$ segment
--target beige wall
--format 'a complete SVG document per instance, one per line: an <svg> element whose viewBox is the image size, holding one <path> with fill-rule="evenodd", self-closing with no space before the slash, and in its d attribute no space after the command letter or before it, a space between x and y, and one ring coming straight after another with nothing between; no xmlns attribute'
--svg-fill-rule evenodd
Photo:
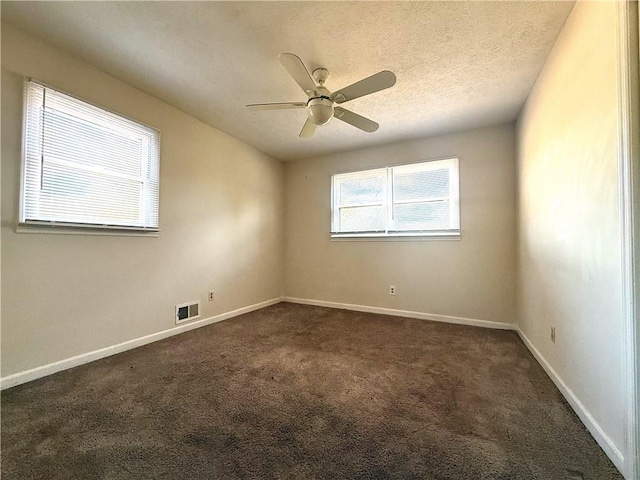
<svg viewBox="0 0 640 480"><path fill-rule="evenodd" d="M174 304L200 299L203 318L281 296L283 253L283 164L167 105L7 25L2 27L2 377L18 372L174 327ZM88 100L148 124L161 130L160 237L156 238L15 233L19 187L22 93L22 75L31 76ZM206 302L207 290L216 289L216 302Z"/></svg>
<svg viewBox="0 0 640 480"><path fill-rule="evenodd" d="M577 2L537 81L519 121L518 139L519 143L519 249L518 318L523 332L582 403L614 447L624 452L624 407L621 294L621 244L618 207L617 153L616 6L613 2ZM557 340L555 344L550 341L550 326L556 326Z"/></svg>
<svg viewBox="0 0 640 480"><path fill-rule="evenodd" d="M286 217L285 294L292 297L388 308L501 322L515 322L515 132L513 126L500 126L474 131L394 144L289 163L286 167ZM335 173L447 157L459 156L461 203L461 240L368 241L330 241L330 176ZM396 297L387 294L390 284L397 286Z"/></svg>

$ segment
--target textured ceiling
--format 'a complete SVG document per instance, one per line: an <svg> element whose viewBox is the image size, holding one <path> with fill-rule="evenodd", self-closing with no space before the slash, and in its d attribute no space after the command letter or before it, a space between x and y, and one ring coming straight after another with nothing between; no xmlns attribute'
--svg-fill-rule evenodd
<svg viewBox="0 0 640 480"><path fill-rule="evenodd" d="M76 55L136 87L163 100L274 157L289 160L515 120L574 2L113 2L2 2L2 21L12 23ZM247 103L307 100L305 95L278 62L278 54L291 51L302 58L310 70L322 65L332 72L325 86L334 91L381 70L393 70L399 79L393 88L349 102L343 106L380 123L379 131L367 134L335 119L319 129L311 140L297 138L306 117L305 110L248 111L243 107Z"/></svg>

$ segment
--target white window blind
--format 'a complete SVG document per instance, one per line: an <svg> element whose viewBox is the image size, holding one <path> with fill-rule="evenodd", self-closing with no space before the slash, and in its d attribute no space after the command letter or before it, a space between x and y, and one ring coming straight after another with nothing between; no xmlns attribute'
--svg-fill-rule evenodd
<svg viewBox="0 0 640 480"><path fill-rule="evenodd" d="M33 81L25 81L25 108L22 191L19 223L51 224L63 226L88 226L104 228L158 230L159 202L159 131L82 101Z"/></svg>
<svg viewBox="0 0 640 480"><path fill-rule="evenodd" d="M442 160L334 175L332 179L332 236L388 236L411 235L456 235L460 232L459 218L458 160L454 158Z"/></svg>

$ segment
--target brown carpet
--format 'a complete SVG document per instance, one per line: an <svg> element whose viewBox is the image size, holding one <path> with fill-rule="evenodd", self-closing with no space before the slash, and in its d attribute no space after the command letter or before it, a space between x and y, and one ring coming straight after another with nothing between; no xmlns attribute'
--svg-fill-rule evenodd
<svg viewBox="0 0 640 480"><path fill-rule="evenodd" d="M13 388L2 393L2 479L213 479L217 478L372 479L622 479L515 333L316 307L283 303Z"/></svg>

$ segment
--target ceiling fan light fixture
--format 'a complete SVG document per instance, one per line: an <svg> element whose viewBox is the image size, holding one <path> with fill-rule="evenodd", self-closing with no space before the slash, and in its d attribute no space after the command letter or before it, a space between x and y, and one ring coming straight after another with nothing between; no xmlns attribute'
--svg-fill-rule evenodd
<svg viewBox="0 0 640 480"><path fill-rule="evenodd" d="M323 86L330 72L324 68L316 68L311 75L299 56L291 53L283 53L279 56L280 62L294 80L306 94L308 98L307 102L287 102L251 104L245 106L253 110L262 110L307 108L308 117L298 137L303 138L311 138L317 126L327 125L334 116L340 120L361 130L369 133L377 131L379 126L376 122L345 109L341 106L334 106L334 104L341 104L392 87L397 82L394 72L384 70L332 93Z"/></svg>
<svg viewBox="0 0 640 480"><path fill-rule="evenodd" d="M334 114L333 102L329 99L320 97L321 98L313 98L308 101L308 115L310 119L315 125L319 126L327 124L330 121Z"/></svg>

